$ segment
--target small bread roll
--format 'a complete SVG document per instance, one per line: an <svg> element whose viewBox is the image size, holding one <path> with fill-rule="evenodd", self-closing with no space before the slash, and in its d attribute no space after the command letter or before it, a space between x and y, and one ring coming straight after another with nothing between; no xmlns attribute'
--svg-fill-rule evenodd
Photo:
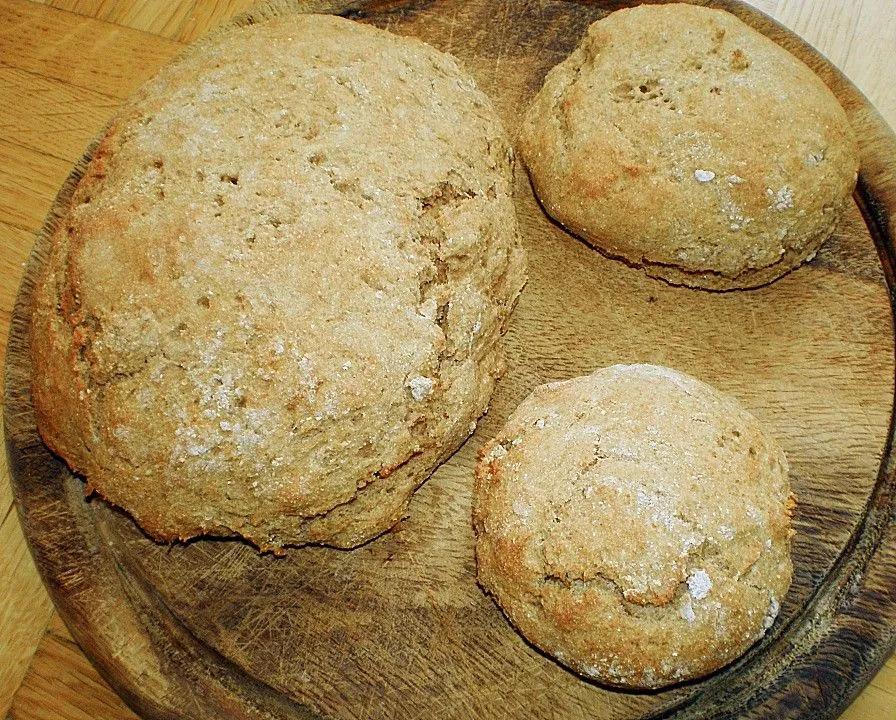
<svg viewBox="0 0 896 720"><path fill-rule="evenodd" d="M606 253L625 260L670 283L717 290L754 287L772 281L813 256L831 233L850 201L858 166L857 143L842 107L824 83L801 61L727 12L686 4L665 4L620 10L593 24L574 53L550 72L525 117L519 144L537 195L548 213L570 230Z"/></svg>
<svg viewBox="0 0 896 720"><path fill-rule="evenodd" d="M651 365L615 365L581 378L540 386L517 408L497 437L483 448L477 469L473 513L479 581L525 638L575 672L606 684L631 688L655 688L706 675L736 658L771 628L791 581L790 536L794 500L789 487L787 461L780 447L737 401L682 373Z"/></svg>

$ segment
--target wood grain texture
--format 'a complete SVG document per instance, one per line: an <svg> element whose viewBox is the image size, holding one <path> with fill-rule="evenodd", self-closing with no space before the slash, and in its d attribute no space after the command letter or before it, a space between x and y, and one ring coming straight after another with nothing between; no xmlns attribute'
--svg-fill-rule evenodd
<svg viewBox="0 0 896 720"><path fill-rule="evenodd" d="M896 84L891 71L868 58L887 58L884 63L891 64L896 53L896 4L890 0L853 0L849 2L834 0L762 0L767 7L763 10L808 41L839 68L865 93L892 128L896 127Z"/></svg>
<svg viewBox="0 0 896 720"><path fill-rule="evenodd" d="M886 58L891 58L896 50L896 4L889 0L856 0L850 3L839 0L749 0L750 4L777 20L811 44L843 71L869 98L891 127L896 127L896 87L886 69ZM251 7L255 0L182 0L178 2L160 2L156 0L34 0L53 7L133 28L183 42L192 41L208 29Z"/></svg>
<svg viewBox="0 0 896 720"><path fill-rule="evenodd" d="M232 17L251 8L256 0L185 0L181 2L160 3L155 0L68 0L36 0L56 8L114 23L182 42L190 42L211 28Z"/></svg>
<svg viewBox="0 0 896 720"><path fill-rule="evenodd" d="M674 363L743 396L757 413L788 429L788 453L808 459L794 472L817 502L807 505L801 521L806 546L796 550L805 570L798 589L806 595L823 583L826 570L832 566L861 518L860 506L873 484L874 458L882 451L892 393L892 349L890 321L877 265L859 216L855 213L843 232L811 269L813 279L751 304L749 316L737 309L722 311L716 323L704 328L695 312L709 315L718 310L713 304L681 307L681 297L653 291L655 283L624 269L614 281L618 266L578 246L564 254L570 239L555 228L542 228L537 207L531 204L521 208L530 242L545 241L529 251L544 264L557 263L557 256L570 261L559 278L548 272L537 278L545 286L564 290L546 305L532 304L514 327L533 324L533 318L542 317L541 333L516 338L520 359L514 387L504 391L494 411L494 424L532 383L585 370L591 364L630 358ZM394 538L388 554L373 556L386 569L375 578L409 597L400 607L403 626L380 629L380 605L360 606L329 630L338 638L352 637L360 617L383 640L404 640L408 630L432 634L432 617L420 613L433 601L430 592L449 609L435 615L449 630L460 613L488 613L498 646L505 642L503 621L488 604L483 608L468 594L472 586L459 593L450 582L471 584L469 566L427 565L426 558L445 550L465 552L466 539L455 534L463 524L465 480L475 448L490 431L484 427L470 445L426 487L430 495L417 499L412 513L434 513L410 520ZM206 569L188 579L165 576L170 554L141 558L143 540L125 519L113 513L104 518L102 508L94 508L85 517L122 548L132 541L138 549L124 558L138 584L127 589L132 602L144 596L138 580L149 580L153 590L148 603L158 602L158 587L165 593L189 592L197 578L211 585L203 591L212 595L240 576L248 583L257 606L258 583L266 601L276 598L283 605L282 615L267 616L240 596L212 604L214 616L200 631L211 629L213 647L222 630L248 632L255 625L262 638L276 640L303 618L289 615L309 608L324 612L328 598L344 602L346 594L365 578L370 568L330 563L311 554L287 572L301 593L312 596L308 603L297 603L292 588L268 589L264 583L266 565L253 565L258 558L241 556L240 550L213 552L212 567L221 571L217 578L208 572L208 558L193 549L204 543L175 550ZM500 30L489 38L489 17L465 18L472 26L472 47L456 47L450 43L462 43L465 24L464 14L432 10L408 18L393 11L381 19L395 30L441 38L437 43L462 55L480 53L474 58L466 57L484 88L502 99L502 111L513 125L514 101L532 89L523 84L511 85L504 96L502 73L520 64L533 45L560 57L570 26L551 27L547 37L516 38ZM348 658L329 658L331 662L349 662L331 669L331 685L343 680L342 675L361 671L376 658L377 643L369 639ZM527 658L527 671L520 671L515 682L549 681L551 667L537 664L541 657ZM46 191L45 182L52 172L52 164L27 157L24 173L35 162L38 179L28 191L32 197ZM282 666L294 661L294 653L260 660L277 663L280 681L302 681L301 672ZM765 333L787 335L798 328L791 347L772 346L753 356ZM16 717L40 717L26 713L46 711L41 701L14 705ZM208 596L204 595L181 608L195 624ZM253 688L273 706L272 712L300 712L294 707L279 707L264 687ZM165 631L185 643L179 652L190 653L189 639L176 624ZM385 714L388 709L374 703L355 709L358 714ZM254 662L247 648L222 646L246 663ZM25 691L50 681L52 673L34 674ZM425 665L425 656L401 657L406 669ZM223 702L226 697L226 675L209 696ZM754 373L757 383L746 388L739 375L745 368ZM621 712L641 706L626 695L615 709ZM82 507L75 483L66 501L76 510ZM881 149L872 133L865 147L873 158ZM657 326L647 338L639 337L636 324ZM464 706L441 706L442 715L460 714ZM788 303L788 312L779 318L773 299ZM443 580L450 590L440 593L425 586L427 578L436 589ZM572 348L567 357L557 358L557 338L564 348ZM621 308L613 306L618 297L639 301ZM87 717L104 717L105 708L93 707ZM842 425L855 429L855 434L844 438L839 432ZM107 633L117 629L105 627L99 611L92 616ZM433 682L441 681L440 667L430 670ZM510 17L511 3L494 4ZM594 304L607 311L609 316L594 316ZM67 578L77 588L90 578ZM590 337L596 345L590 349L577 347ZM845 637L844 653L854 649L851 637ZM806 359L809 372L806 384L800 371ZM861 307L859 322L853 323L849 314ZM794 613L801 602L793 600L787 612ZM389 692L380 692L378 702L389 701ZM76 709L60 704L65 717ZM609 343L596 328L615 336ZM201 654L193 662L210 662L209 657ZM64 663L64 654L56 653L54 662ZM317 569L317 576L304 577L308 569ZM861 663L854 664L853 672L863 674ZM489 652L483 651L479 664L488 661ZM556 17L546 13L538 19L552 21ZM426 522L435 522L435 530L426 531ZM869 657L865 661L873 666L880 658ZM353 686L342 686L342 693L352 692ZM796 705L812 698L791 699ZM57 67L54 72L61 77L65 68ZM33 221L26 211L20 220ZM568 278L570 267L580 273ZM822 528L816 540L809 534ZM850 378L837 372L849 369ZM890 182L881 173L878 182ZM459 502L445 504L445 497ZM327 647L315 648L326 655ZM471 672L481 667L474 661ZM19 212L10 202L10 212ZM880 384L882 374L889 382ZM74 71L68 77L81 78Z"/></svg>
<svg viewBox="0 0 896 720"><path fill-rule="evenodd" d="M121 26L98 24L95 20L31 3L12 0L1 0L0 5L0 63L36 74L48 79L59 80L72 86L122 99L148 78L182 46L178 43Z"/></svg>
<svg viewBox="0 0 896 720"><path fill-rule="evenodd" d="M12 496L5 462L0 470L0 508L4 508L0 520L0 545L3 549L0 559L0 577L6 581L0 584L0 636L3 640L2 661L0 665L0 711L4 712L10 706L14 694L23 680L53 611L50 599L43 587L41 579L27 550L12 503Z"/></svg>
<svg viewBox="0 0 896 720"><path fill-rule="evenodd" d="M30 4L0 2L0 217L0 325L0 354L4 355L12 305L21 277L23 266L53 196L90 139L96 135L120 101L174 53L180 45L122 28L97 34L98 22ZM0 541L4 550L0 565L0 713L6 714L35 654L41 663L40 642L53 608L28 551L12 505L5 461L2 470L0 501ZM58 717L54 695L43 695L50 700L44 715ZM124 70L110 66L109 55L127 58ZM31 673L32 680L44 677Z"/></svg>
<svg viewBox="0 0 896 720"><path fill-rule="evenodd" d="M133 720L137 717L108 686L83 654L60 619L55 616L41 642L27 676L11 707L11 716L17 720L57 720L61 717L82 720Z"/></svg>

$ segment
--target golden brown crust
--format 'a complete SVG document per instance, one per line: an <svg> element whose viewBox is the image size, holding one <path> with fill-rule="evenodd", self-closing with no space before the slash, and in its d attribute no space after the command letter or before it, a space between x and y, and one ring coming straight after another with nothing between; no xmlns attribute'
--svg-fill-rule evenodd
<svg viewBox="0 0 896 720"><path fill-rule="evenodd" d="M399 520L415 487L470 434L471 424L485 409L502 364L499 340L525 275L512 201L512 152L491 104L452 58L420 42L334 17L297 15L218 34L185 53L136 93L109 128L53 237L51 253L37 291L33 321L34 403L41 436L103 497L129 511L149 534L167 541L206 533L243 536L265 549L311 542L350 548L383 531Z"/></svg>
<svg viewBox="0 0 896 720"><path fill-rule="evenodd" d="M483 448L476 473L473 519L479 580L525 637L578 673L617 686L655 688L708 674L734 659L765 633L776 616L791 581L790 539L793 504L784 452L739 403L692 378L670 369L647 365L617 365L574 380L538 387L513 413L498 436Z"/></svg>
<svg viewBox="0 0 896 720"><path fill-rule="evenodd" d="M753 287L770 282L812 256L831 233L851 198L858 166L857 143L843 110L827 87L802 62L727 12L689 5L667 4L622 9L593 24L577 50L550 72L525 117L519 143L535 189L547 212L576 234L607 253L644 267L648 274L675 284L718 290Z"/></svg>

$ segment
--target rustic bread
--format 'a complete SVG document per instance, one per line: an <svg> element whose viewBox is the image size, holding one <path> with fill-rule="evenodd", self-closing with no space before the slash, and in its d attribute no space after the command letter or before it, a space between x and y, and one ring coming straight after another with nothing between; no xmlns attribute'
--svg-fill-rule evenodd
<svg viewBox="0 0 896 720"><path fill-rule="evenodd" d="M511 196L513 154L492 105L453 59L423 43L333 16L295 15L215 35L174 61L136 93L111 123L52 238L52 248L37 289L32 331L35 412L42 437L101 496L128 511L149 534L163 541L206 534L243 536L262 549L312 542L352 548L390 527L401 517L415 488L471 433L503 368L499 341L525 276Z"/></svg>
<svg viewBox="0 0 896 720"><path fill-rule="evenodd" d="M684 374L652 365L616 365L582 378L540 386L517 408L496 438L484 447L477 469L473 514L479 580L526 639L580 674L615 686L655 688L708 674L740 655L771 627L791 582L790 519L793 507L784 452L737 401Z"/></svg>
<svg viewBox="0 0 896 720"><path fill-rule="evenodd" d="M648 274L675 284L718 290L753 287L772 281L814 255L833 230L850 200L858 165L857 144L843 109L824 83L798 59L727 12L685 4L642 6L620 10L591 25L583 41L569 57L550 72L525 116L519 144L537 194L548 213L573 232L606 253L643 267Z"/></svg>

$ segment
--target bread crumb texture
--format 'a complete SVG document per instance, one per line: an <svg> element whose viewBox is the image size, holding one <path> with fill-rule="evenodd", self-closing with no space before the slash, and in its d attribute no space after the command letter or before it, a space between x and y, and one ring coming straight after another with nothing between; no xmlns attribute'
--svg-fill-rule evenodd
<svg viewBox="0 0 896 720"><path fill-rule="evenodd" d="M110 125L59 223L37 292L32 329L35 409L42 437L103 497L125 509L155 538L171 541L206 534L243 536L264 550L308 542L352 547L394 525L415 489L466 437L486 405L503 364L498 342L525 277L512 200L513 154L492 106L454 59L421 42L331 16L294 15L213 35L190 49L139 90Z"/></svg>
<svg viewBox="0 0 896 720"><path fill-rule="evenodd" d="M789 488L787 459L780 447L737 401L682 373L653 365L615 365L585 377L538 387L514 412L498 436L484 447L477 467L473 518L479 581L528 640L576 672L603 683L631 688L656 688L706 675L738 657L771 627L791 582L790 538L794 500Z"/></svg>
<svg viewBox="0 0 896 720"><path fill-rule="evenodd" d="M727 12L686 4L663 4L622 9L593 24L570 57L551 70L524 118L519 145L536 191L546 210L567 228L609 254L644 267L649 274L673 283L718 290L752 287L772 281L812 256L831 234L851 197L858 171L858 146L844 111L826 85L801 61Z"/></svg>

